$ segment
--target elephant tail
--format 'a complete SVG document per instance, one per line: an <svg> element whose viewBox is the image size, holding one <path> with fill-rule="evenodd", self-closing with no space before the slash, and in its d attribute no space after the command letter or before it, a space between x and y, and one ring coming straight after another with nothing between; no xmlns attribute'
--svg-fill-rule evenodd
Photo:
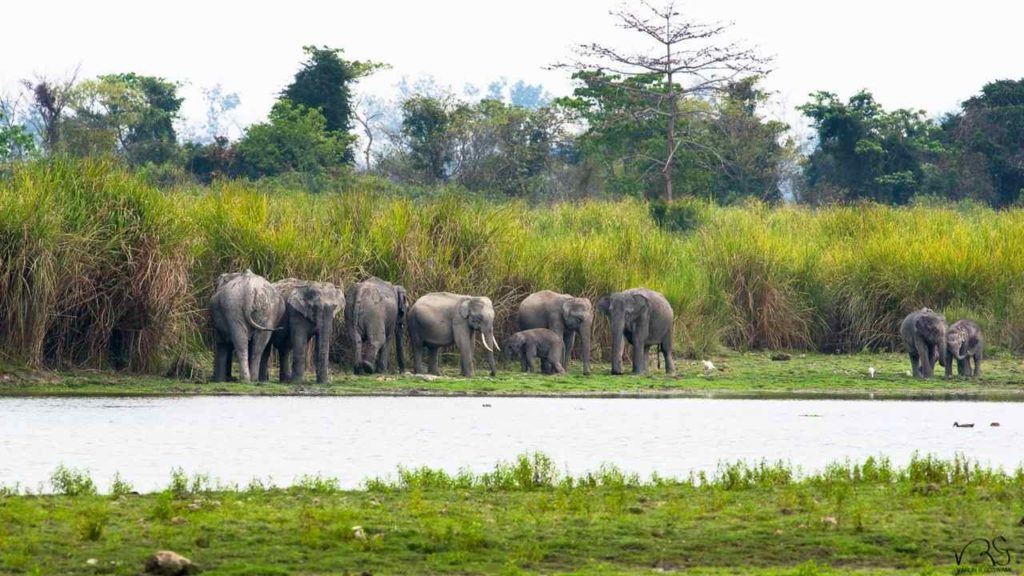
<svg viewBox="0 0 1024 576"><path fill-rule="evenodd" d="M245 304L245 318L251 327L257 330L271 332L281 330L283 327L266 327L257 322L253 317L253 312L255 296L254 289L250 288L248 291L248 300Z"/></svg>

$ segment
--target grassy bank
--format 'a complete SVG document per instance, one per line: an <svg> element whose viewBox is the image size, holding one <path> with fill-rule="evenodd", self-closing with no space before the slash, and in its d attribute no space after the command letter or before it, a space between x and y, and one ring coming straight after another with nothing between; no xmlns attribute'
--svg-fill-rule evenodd
<svg viewBox="0 0 1024 576"><path fill-rule="evenodd" d="M272 279L293 276L347 284L370 273L404 284L413 297L435 289L490 295L497 306L499 331L511 331L510 318L522 297L543 287L596 298L608 292L641 285L665 292L676 312L676 348L680 354L703 355L722 349L870 350L894 348L899 319L909 310L924 304L944 311L949 318L974 317L984 326L990 347L1019 352L1024 325L1024 210L995 211L974 206L893 208L870 205L817 209L752 205L724 208L695 203L682 205L674 214L683 231L660 229L643 203L601 201L530 207L520 203L494 203L442 190L413 199L379 180L354 178L348 192L315 196L231 182L214 188L162 192L103 161L54 161L17 167L0 185L0 352L7 362L28 366L126 367L140 372L191 375L208 367L204 306L217 273L249 267ZM596 344L605 349L607 325L598 322Z"/></svg>
<svg viewBox="0 0 1024 576"><path fill-rule="evenodd" d="M973 539L1003 537L1016 569L1024 536L1020 521L1024 499L1024 471L1010 474L978 468L969 462L917 458L901 469L882 459L834 465L817 474L802 476L782 464L724 465L710 478L642 480L611 467L580 477L565 477L541 454L497 466L492 473L450 475L438 470L402 470L395 478L371 481L360 491L343 491L330 479L306 478L286 490L255 483L245 488L211 488L204 478L176 474L164 492L139 496L121 482L110 496L97 495L88 477L66 469L55 474L53 487L63 495L41 496L7 495L0 497L0 571L6 574L136 574L146 556L158 549L172 549L191 558L211 574L293 574L560 573L645 574L667 571L719 574L952 574L955 554ZM963 563L979 566L979 550L969 549Z"/></svg>
<svg viewBox="0 0 1024 576"><path fill-rule="evenodd" d="M669 377L653 368L651 376L611 376L609 365L596 365L592 376L581 376L578 365L568 374L560 376L527 375L512 371L511 364L492 378L481 370L475 378L461 378L453 365L441 378L396 374L359 377L335 371L329 385L318 385L310 378L301 386L276 383L210 383L169 378L85 370L58 372L0 371L0 396L217 395L397 395L630 396L646 397L675 396L838 398L910 398L1012 400L1024 401L1024 366L1009 354L984 360L984 375L978 380L932 378L928 380L913 379L906 374L910 364L904 354L887 353L846 355L794 354L788 361L774 361L769 353L755 352L712 356L716 371L706 376L700 361L678 361L676 375ZM876 368L875 378L869 378L868 367Z"/></svg>

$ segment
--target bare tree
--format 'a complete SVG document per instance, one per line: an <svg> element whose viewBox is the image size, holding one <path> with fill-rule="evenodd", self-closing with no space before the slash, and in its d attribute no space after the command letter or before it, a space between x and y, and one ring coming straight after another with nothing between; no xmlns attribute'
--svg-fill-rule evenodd
<svg viewBox="0 0 1024 576"><path fill-rule="evenodd" d="M375 130L380 127L378 125L379 121L384 115L381 103L374 99L361 98L357 101L353 111L353 118L359 124L365 135L366 141L363 151L364 156L365 168L367 172L371 172L371 154L373 150Z"/></svg>
<svg viewBox="0 0 1024 576"><path fill-rule="evenodd" d="M576 47L577 59L570 63L558 63L553 67L585 71L611 72L611 75L597 74L596 81L615 82L617 87L630 91L647 105L642 115L662 117L666 122L664 157L650 159L660 170L664 184L664 199L671 202L673 195L672 176L676 155L682 142L676 132L682 98L691 95L710 95L721 91L731 83L746 76L766 74L770 59L759 55L752 49L724 40L723 35L732 24L698 22L686 18L677 10L672 0L660 9L643 0L635 7L624 7L609 13L616 18L618 27L642 34L655 48L646 52L629 52L596 43L583 44ZM640 76L660 78L664 84L625 83L620 79Z"/></svg>
<svg viewBox="0 0 1024 576"><path fill-rule="evenodd" d="M42 135L44 147L49 155L54 153L60 141L60 124L65 111L70 104L73 96L73 88L77 80L79 69L77 68L65 79L61 81L52 80L38 75L33 79L22 80L22 84L31 95L32 107L36 115L36 132Z"/></svg>

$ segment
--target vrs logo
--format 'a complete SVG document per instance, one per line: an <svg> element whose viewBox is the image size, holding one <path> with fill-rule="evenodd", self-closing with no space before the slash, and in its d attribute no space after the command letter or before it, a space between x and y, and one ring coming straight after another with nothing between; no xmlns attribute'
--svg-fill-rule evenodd
<svg viewBox="0 0 1024 576"><path fill-rule="evenodd" d="M1011 562L1011 555L1007 545L1007 540L1001 535L991 539L983 538L975 538L963 546L959 551L954 553L957 568L954 574L963 574L1008 573L1013 571L1009 566Z"/></svg>

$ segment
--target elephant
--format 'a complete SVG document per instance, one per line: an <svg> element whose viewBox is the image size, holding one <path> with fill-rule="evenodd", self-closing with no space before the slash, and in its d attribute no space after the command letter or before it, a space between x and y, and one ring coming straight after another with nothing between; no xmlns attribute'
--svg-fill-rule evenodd
<svg viewBox="0 0 1024 576"><path fill-rule="evenodd" d="M557 333L547 328L536 328L518 331L506 340L506 359L511 359L514 355L519 356L522 372L532 372L534 359L539 356L541 360L541 369L544 374L560 374L565 372L562 363L564 356L564 346L563 337Z"/></svg>
<svg viewBox="0 0 1024 576"><path fill-rule="evenodd" d="M949 379L952 375L952 362L956 358L958 375L965 376L979 377L981 373L980 369L983 353L983 336L980 328L974 320L964 319L956 322L949 327L946 334L945 375ZM970 365L973 358L973 371Z"/></svg>
<svg viewBox="0 0 1024 576"><path fill-rule="evenodd" d="M316 337L315 363L317 382L323 385L329 381L329 353L333 335L334 318L345 306L345 294L332 283L307 281L289 278L277 282L273 285L286 303L286 312L271 339L271 345L278 351L280 382L302 383L305 377L307 345L312 338ZM268 381L269 356L271 351L268 346L263 355L260 371L260 381Z"/></svg>
<svg viewBox="0 0 1024 576"><path fill-rule="evenodd" d="M583 375L589 375L591 368L591 339L593 327L594 314L590 299L554 292L547 289L529 295L520 305L517 317L518 330L545 328L552 330L563 339L563 358L561 363L564 368L569 368L572 350L578 333L582 347Z"/></svg>
<svg viewBox="0 0 1024 576"><path fill-rule="evenodd" d="M602 297L597 304L598 309L610 319L612 337L612 375L622 375L622 359L624 348L624 339L633 346L633 374L647 374L647 351L649 346L658 344L660 352L664 355L666 373L671 374L675 371L672 356L672 334L674 315L672 308L665 297L661 293L644 288L634 288Z"/></svg>
<svg viewBox="0 0 1024 576"><path fill-rule="evenodd" d="M227 273L219 276L216 289L209 302L208 308L215 332L214 368L212 381L217 382L230 379L231 355L233 350L239 359L241 381L249 381L259 374L261 360L272 334L276 330L285 314L285 302L273 285L264 278L247 269L241 273Z"/></svg>
<svg viewBox="0 0 1024 576"><path fill-rule="evenodd" d="M487 297L463 295L444 292L434 292L420 297L409 310L408 329L414 356L414 373L423 373L422 359L424 351L429 351L429 373L436 375L440 374L438 363L439 348L454 345L458 348L461 360L461 374L465 377L473 376L473 344L477 333L487 352L491 377L496 374L494 351L501 351L494 336L493 327L495 314L491 300Z"/></svg>
<svg viewBox="0 0 1024 576"><path fill-rule="evenodd" d="M947 330L944 317L927 308L923 308L912 312L906 316L901 325L900 332L902 340L910 359L913 378L930 378L933 374L935 363L944 364L947 351L946 334Z"/></svg>
<svg viewBox="0 0 1024 576"><path fill-rule="evenodd" d="M347 334L352 344L353 372L357 374L389 371L390 344L394 342L399 373L405 370L402 333L408 310L408 300L405 288L374 277L350 286L347 293L345 317Z"/></svg>

